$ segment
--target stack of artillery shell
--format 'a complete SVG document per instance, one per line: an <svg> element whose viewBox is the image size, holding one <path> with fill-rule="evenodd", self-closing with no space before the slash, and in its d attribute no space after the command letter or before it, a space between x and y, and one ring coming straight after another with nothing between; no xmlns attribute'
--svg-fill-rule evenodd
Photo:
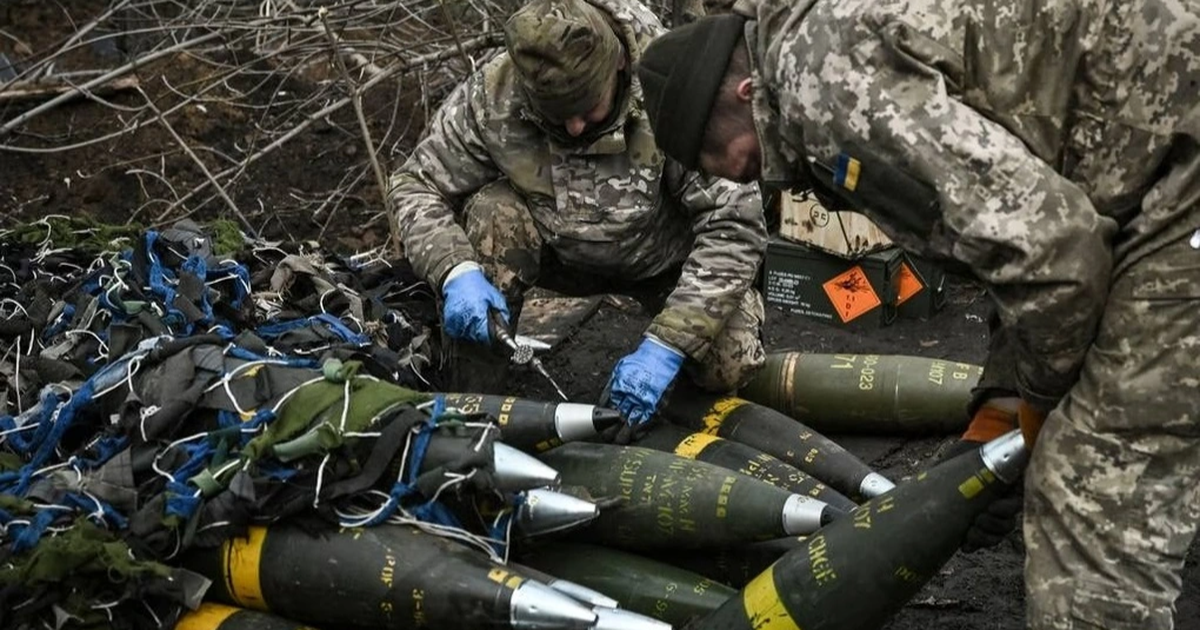
<svg viewBox="0 0 1200 630"><path fill-rule="evenodd" d="M763 368L739 394L743 397L781 412L820 431L832 434L863 433L895 435L944 434L961 432L969 422L966 411L973 387L979 382L984 368L978 365L903 355L840 355L782 352L769 355Z"/></svg>
<svg viewBox="0 0 1200 630"><path fill-rule="evenodd" d="M736 593L732 588L688 571L634 554L592 545L561 542L539 546L526 552L521 558L522 563L544 572L591 588L615 598L623 608L649 616L679 627L691 620L712 613Z"/></svg>
<svg viewBox="0 0 1200 630"><path fill-rule="evenodd" d="M564 443L588 439L596 436L605 430L623 422L620 413L614 410L587 404L548 402L498 395L451 393L443 395L447 405L467 414L483 413L494 419L501 432L501 441L528 453L539 453Z"/></svg>
<svg viewBox="0 0 1200 630"><path fill-rule="evenodd" d="M597 519L574 534L582 540L634 550L712 547L813 532L844 512L808 496L796 494L724 468L640 447L577 443L560 446L541 455L543 461L561 473L563 485L584 487L591 496L601 500L616 499L611 507L602 508Z"/></svg>
<svg viewBox="0 0 1200 630"><path fill-rule="evenodd" d="M598 617L589 606L491 560L478 551L407 526L385 525L370 528L309 533L293 524L267 528L251 527L247 538L232 538L216 549L191 551L183 563L214 581L206 597L225 604L266 611L319 626L342 628L455 628L467 630L490 628L550 628L594 630Z"/></svg>
<svg viewBox="0 0 1200 630"><path fill-rule="evenodd" d="M878 496L893 488L894 484L838 444L805 425L774 410L738 397L724 397L705 393L680 390L673 394L661 413L670 422L690 430L713 435L744 444L774 456L825 483L847 496L869 498Z"/></svg>
<svg viewBox="0 0 1200 630"><path fill-rule="evenodd" d="M852 510L857 504L823 483L773 456L746 445L705 433L694 433L673 424L662 423L654 427L636 442L638 446L708 463L744 474L797 494L812 496L842 510Z"/></svg>
<svg viewBox="0 0 1200 630"><path fill-rule="evenodd" d="M791 551L749 583L742 592L695 626L699 630L758 630L764 628L783 630L878 630L958 551L972 522L1007 485L1018 479L1028 457L1021 432L1015 431L972 451L943 463L856 509L852 519L836 522L808 538L803 548Z"/></svg>
<svg viewBox="0 0 1200 630"><path fill-rule="evenodd" d="M174 627L174 630L317 630L312 627L296 623L269 613L207 602L200 605L196 610L188 612L182 616Z"/></svg>

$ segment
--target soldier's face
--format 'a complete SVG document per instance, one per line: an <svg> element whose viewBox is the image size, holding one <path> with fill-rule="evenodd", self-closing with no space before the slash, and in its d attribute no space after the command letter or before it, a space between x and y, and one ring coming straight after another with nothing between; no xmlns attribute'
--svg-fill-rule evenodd
<svg viewBox="0 0 1200 630"><path fill-rule="evenodd" d="M700 169L708 174L742 183L747 183L757 180L761 173L761 146L754 122L751 101L753 88L751 79L747 78L740 81L733 91L721 94L713 110L713 118L709 122L699 158Z"/></svg>
<svg viewBox="0 0 1200 630"><path fill-rule="evenodd" d="M605 91L597 103L587 111L567 119L563 124L568 134L572 137L579 137L586 133L594 126L607 120L616 105L615 101L620 73L626 66L626 59L622 55Z"/></svg>
<svg viewBox="0 0 1200 630"><path fill-rule="evenodd" d="M616 75L613 79L598 103L589 110L573 117L569 118L563 123L568 134L572 137L578 137L582 135L595 125L604 122L610 115L614 106L614 100L616 89Z"/></svg>
<svg viewBox="0 0 1200 630"><path fill-rule="evenodd" d="M719 152L701 152L699 162L701 169L708 174L741 183L749 183L757 180L761 172L761 149L757 135L753 130L736 135L729 139L724 146L724 150Z"/></svg>

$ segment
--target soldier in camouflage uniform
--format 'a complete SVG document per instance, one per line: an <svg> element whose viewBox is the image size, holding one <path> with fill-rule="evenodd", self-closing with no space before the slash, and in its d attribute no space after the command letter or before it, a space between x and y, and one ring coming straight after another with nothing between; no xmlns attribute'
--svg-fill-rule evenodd
<svg viewBox="0 0 1200 630"><path fill-rule="evenodd" d="M1004 373L1018 395L1020 423L1034 449L1024 486L1029 628L1169 629L1183 564L1200 512L1200 156L1200 5L1176 0L764 0L735 6L736 16L715 16L684 26L650 45L638 69L660 147L684 164L745 181L758 178L818 189L831 202L862 210L908 249L965 263L987 285L1003 324L1000 352L1013 357ZM676 103L691 103L698 112L680 116Z"/></svg>
<svg viewBox="0 0 1200 630"><path fill-rule="evenodd" d="M631 69L646 45L665 29L645 6L623 0L535 0L514 14L505 25L507 50L462 83L441 106L422 141L391 181L390 195L398 213L404 247L417 272L445 291L447 330L451 335L484 344L490 342L480 314L487 303L507 315L510 302L516 312L527 288L541 285L574 295L614 292L632 295L657 312L638 351L619 361L610 380L612 403L632 421L648 420L663 392L681 368L706 390L729 391L742 385L764 361L760 333L764 306L752 285L765 248L766 232L758 188L700 175L665 157L656 145L643 108L641 88Z"/></svg>

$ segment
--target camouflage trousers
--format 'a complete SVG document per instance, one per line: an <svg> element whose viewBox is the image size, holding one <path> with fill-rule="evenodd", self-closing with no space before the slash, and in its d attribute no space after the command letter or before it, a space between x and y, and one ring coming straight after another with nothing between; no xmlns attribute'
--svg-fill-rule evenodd
<svg viewBox="0 0 1200 630"><path fill-rule="evenodd" d="M514 319L518 318L523 295L530 287L541 287L572 296L585 296L611 293L633 297L649 312L659 312L678 280L681 267L654 277L637 280L607 278L562 265L543 240L525 202L504 179L487 185L468 200L464 209L466 233L487 275L508 300ZM752 287L745 293L738 307L715 339L703 362L686 361L684 370L695 384L706 390L719 393L728 393L745 384L766 361L761 337L764 309L761 295Z"/></svg>
<svg viewBox="0 0 1200 630"><path fill-rule="evenodd" d="M1037 630L1166 630L1173 627L1174 602L1182 588L1181 571L1200 516L1200 250L1183 238L1135 263L1115 280L1103 320L1076 387L1049 416L1035 447L1026 479L1025 533L1027 552L1028 627ZM1190 229L1200 229L1200 211L1197 207Z"/></svg>

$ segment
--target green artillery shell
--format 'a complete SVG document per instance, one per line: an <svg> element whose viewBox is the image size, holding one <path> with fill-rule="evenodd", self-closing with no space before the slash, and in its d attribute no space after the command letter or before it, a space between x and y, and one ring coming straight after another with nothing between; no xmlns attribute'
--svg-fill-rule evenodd
<svg viewBox="0 0 1200 630"><path fill-rule="evenodd" d="M1016 480L1028 457L1020 431L1015 431L980 448L943 463L856 509L851 520L840 520L808 538L805 547L790 552L748 584L743 590L709 617L697 624L699 630L878 630L957 552L974 518L985 509L1005 485Z"/></svg>
<svg viewBox="0 0 1200 630"><path fill-rule="evenodd" d="M493 446L493 456L490 461L496 488L502 491L515 492L528 489L558 485L559 474L532 456L504 443L496 442ZM430 441L421 470L425 472L457 461L472 452L472 447L477 443L475 438L451 436L435 433Z"/></svg>
<svg viewBox="0 0 1200 630"><path fill-rule="evenodd" d="M772 455L822 481L847 496L871 498L889 490L895 486L841 446L814 430L774 410L738 397L722 397L711 394L690 392L685 396L673 396L661 413L671 422L688 429L742 443Z"/></svg>
<svg viewBox="0 0 1200 630"><path fill-rule="evenodd" d="M501 430L501 441L525 452L534 453L545 451L563 443L591 438L623 421L618 411L592 405L573 403L557 403L497 395L451 393L444 395L448 406L457 408L465 413L484 413L495 418Z"/></svg>
<svg viewBox="0 0 1200 630"><path fill-rule="evenodd" d="M679 568L630 553L598 546L574 543L553 543L532 549L520 558L522 563L560 578L586 586L616 599L623 608L679 626L694 617L710 614L736 593L732 588Z"/></svg>
<svg viewBox="0 0 1200 630"><path fill-rule="evenodd" d="M437 537L408 526L385 525L361 529L345 529L314 535L292 525L268 528L250 527L248 537L228 539L219 549L193 551L184 563L213 581L207 596L226 604L267 611L304 622L338 628L533 628L548 623L581 630L590 628L597 618L589 607L490 560L481 553L446 538Z"/></svg>
<svg viewBox="0 0 1200 630"><path fill-rule="evenodd" d="M561 446L542 454L540 458L561 473L563 485L584 487L593 498L621 498L617 504L602 509L596 520L572 534L582 540L632 549L695 548L760 540L814 531L835 516L831 507L816 499L791 493L761 481L713 465L639 447L576 443Z"/></svg>
<svg viewBox="0 0 1200 630"><path fill-rule="evenodd" d="M210 602L204 602L195 611L189 611L182 615L173 630L316 630L311 627L296 623L269 613L238 608Z"/></svg>
<svg viewBox="0 0 1200 630"><path fill-rule="evenodd" d="M806 536L797 536L736 546L707 549L701 553L677 551L649 554L649 557L698 574L734 588L741 588L788 552L805 545Z"/></svg>
<svg viewBox="0 0 1200 630"><path fill-rule="evenodd" d="M786 352L769 355L765 365L739 395L782 412L819 431L830 433L917 434L962 432L969 421L966 410L973 389L983 373L983 366L921 357L895 355L839 355Z"/></svg>
<svg viewBox="0 0 1200 630"><path fill-rule="evenodd" d="M741 443L735 442L705 433L693 433L674 424L660 424L637 441L636 445L647 448L705 462L747 475L795 493L814 497L842 510L850 510L858 505L840 493L794 467L773 456Z"/></svg>

